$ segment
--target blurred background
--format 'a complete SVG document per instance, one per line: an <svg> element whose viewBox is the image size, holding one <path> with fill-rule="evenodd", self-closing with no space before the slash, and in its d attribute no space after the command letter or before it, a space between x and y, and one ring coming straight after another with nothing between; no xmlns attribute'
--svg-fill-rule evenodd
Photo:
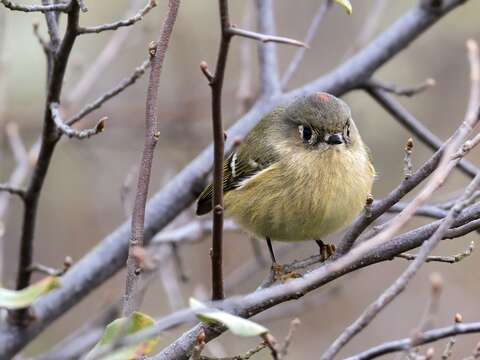
<svg viewBox="0 0 480 360"><path fill-rule="evenodd" d="M93 125L97 119L105 115L109 117L104 133L87 140L62 139L55 153L40 201L35 243L35 261L50 266L60 266L67 254L77 261L126 219L121 193L127 177L140 159L143 142L146 76L80 123L81 128ZM159 189L211 142L210 90L198 66L203 59L214 67L219 38L217 5L215 0L185 0L182 4L162 75L159 113L161 136L156 151L151 190L151 195ZM375 77L386 82L409 86L433 76L438 85L415 97L398 99L441 139L447 138L463 119L469 86L465 41L470 37L480 41L480 1L470 1L446 17L381 69ZM0 6L0 182L5 182L16 165L5 132L5 124L12 122L18 124L20 135L28 148L35 142L41 130L45 95L45 58L32 30L32 24L38 21L40 35L47 37L44 17L37 14L13 13ZM308 295L302 300L277 307L257 318L280 339L285 336L290 321L296 316L302 321L289 352L291 359L312 359L318 356L408 264L405 260L395 259L348 275ZM433 272L440 272L444 284L436 326L452 325L455 312L461 313L465 321L480 320L478 268L480 254L475 253L456 265L427 263L406 290L364 331L347 346L342 355L352 354L384 341L410 335L425 311L430 293L429 275ZM79 37L72 53L63 94L67 113L72 114L114 86L144 61L150 40L156 39L166 8L166 0L134 27ZM375 35L385 29L418 1L352 0L353 15L348 17L338 5L330 10L287 89L293 89L326 73L350 56L358 44L357 38L367 22L375 21ZM410 134L364 93L356 90L345 96L364 139L371 149L378 175L373 195L379 199L396 186L403 176L403 147ZM124 272L120 272L52 325L26 349L29 356L45 351L107 305L119 300L124 290ZM245 79L245 66L251 67L249 92L253 98L258 93L256 44L250 40L235 37L228 62L224 91L224 117L226 125L232 124L243 111L238 96L239 86ZM174 304L177 308L187 306L189 296L203 297L210 292L209 238L179 249L189 281L179 285L183 300ZM321 0L275 0L277 34L302 40ZM21 204L13 198L5 222L2 284L7 287L14 287L21 222ZM87 1L89 12L81 16L81 25L96 25L124 18L132 5L136 10L144 6L143 0ZM75 91L79 83L91 70L90 66L113 37L122 32L127 39L108 67L99 74L91 87L81 95ZM226 235L224 265L227 276L253 257L252 246L247 234ZM173 311L159 276L148 290L143 306L144 311L156 318ZM242 354L256 344L256 339L239 339L227 333L207 347L207 353L220 356ZM247 1L230 1L232 22L254 29L256 21ZM468 179L456 171L433 200L442 201L466 184ZM266 264L257 274L236 285L228 295L246 293L256 288L269 271ZM442 243L435 253L447 255L463 252L477 235ZM280 261L285 262L310 255L318 250L314 242L297 243ZM470 355L480 336L462 336L456 344L454 359ZM296 49L288 46L278 46L280 73L285 71ZM417 168L432 153L417 141L412 158ZM167 345L183 331L186 327L162 335L162 345ZM190 209L176 224L191 221L194 212ZM383 6L375 20L371 19L372 9L377 9L381 1ZM415 219L409 226L417 226L428 220ZM268 351L264 351L256 358L269 359ZM472 153L469 158L478 164L478 153ZM443 350L443 342L436 344L437 354Z"/></svg>

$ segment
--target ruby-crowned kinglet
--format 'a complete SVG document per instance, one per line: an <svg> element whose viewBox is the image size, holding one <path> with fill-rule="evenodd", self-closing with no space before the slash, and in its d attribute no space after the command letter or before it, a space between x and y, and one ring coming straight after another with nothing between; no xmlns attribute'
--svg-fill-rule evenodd
<svg viewBox="0 0 480 360"><path fill-rule="evenodd" d="M371 190L375 172L370 160L369 151L363 142L352 118L350 109L344 101L326 93L316 93L296 99L287 107L278 107L262 119L241 144L224 162L224 205L226 213L240 226L257 237L267 239L273 263L275 259L269 239L283 241L316 240L321 249L321 254L324 259L332 253L332 245L326 246L320 239L349 223L362 209ZM212 209L212 184L202 192L198 200L197 215L205 214Z"/></svg>

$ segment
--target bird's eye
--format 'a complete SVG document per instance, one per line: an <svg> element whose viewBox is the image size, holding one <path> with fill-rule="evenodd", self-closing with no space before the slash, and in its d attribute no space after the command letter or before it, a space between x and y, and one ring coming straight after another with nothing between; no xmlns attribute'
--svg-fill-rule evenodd
<svg viewBox="0 0 480 360"><path fill-rule="evenodd" d="M304 142L309 142L313 139L312 138L313 133L311 128L307 126L300 125L298 128L299 132L301 137Z"/></svg>
<svg viewBox="0 0 480 360"><path fill-rule="evenodd" d="M350 137L350 123L348 123L345 125L344 132L344 133L347 139L351 138Z"/></svg>

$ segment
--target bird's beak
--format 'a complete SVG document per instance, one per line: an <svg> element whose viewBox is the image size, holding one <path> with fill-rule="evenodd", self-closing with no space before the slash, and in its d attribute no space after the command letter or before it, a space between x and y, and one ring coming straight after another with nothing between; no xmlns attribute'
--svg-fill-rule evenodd
<svg viewBox="0 0 480 360"><path fill-rule="evenodd" d="M343 133L336 133L334 134L330 134L326 135L325 142L330 145L336 145L344 143Z"/></svg>

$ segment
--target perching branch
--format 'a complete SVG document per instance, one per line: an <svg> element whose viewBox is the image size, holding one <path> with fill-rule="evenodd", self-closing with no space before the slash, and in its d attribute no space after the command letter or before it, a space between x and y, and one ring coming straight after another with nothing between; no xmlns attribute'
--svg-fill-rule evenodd
<svg viewBox="0 0 480 360"><path fill-rule="evenodd" d="M64 135L70 138L85 139L103 132L105 125L105 121L109 118L103 117L97 121L96 125L92 128L81 130L77 130L73 128L64 122L61 117L58 103L51 103L50 108L51 113L56 126L59 131Z"/></svg>
<svg viewBox="0 0 480 360"><path fill-rule="evenodd" d="M78 27L78 34L85 34L98 33L106 31L116 30L121 27L125 27L133 25L137 22L142 20L145 15L152 9L157 6L156 0L148 0L147 5L143 8L135 15L125 20L119 21L112 23L91 27Z"/></svg>
<svg viewBox="0 0 480 360"><path fill-rule="evenodd" d="M144 237L145 209L148 193L154 150L160 135L157 116L158 112L158 97L160 78L163 65L169 42L177 16L180 0L170 0L169 3L168 13L163 23L160 36L157 43L150 50L150 56L151 68L147 92L145 122L146 120L146 126L144 146L137 185L136 195L132 217L131 234L129 246L129 253L127 261L127 275L123 309L123 316L129 316L139 308L142 299L138 287L138 278L141 273L141 265L138 258L134 255L136 247L143 247L144 243ZM155 4L153 0L149 2Z"/></svg>

